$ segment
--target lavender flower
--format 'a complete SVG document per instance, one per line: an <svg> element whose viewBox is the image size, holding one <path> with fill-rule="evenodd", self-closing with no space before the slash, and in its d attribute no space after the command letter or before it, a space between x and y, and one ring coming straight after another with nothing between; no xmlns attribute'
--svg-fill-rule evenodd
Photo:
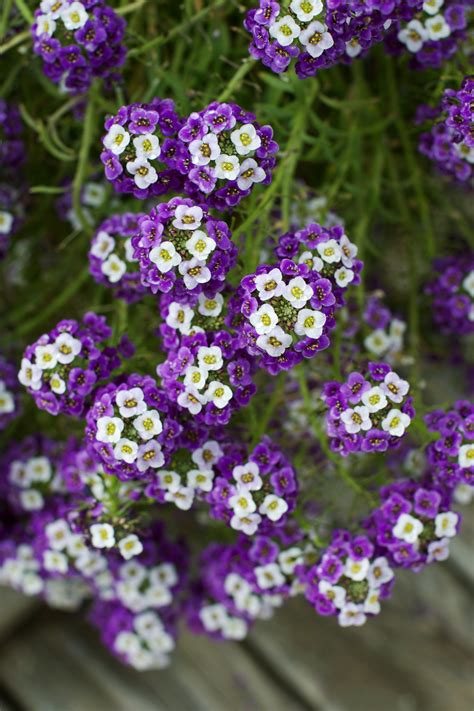
<svg viewBox="0 0 474 711"><path fill-rule="evenodd" d="M443 333L466 335L474 332L474 253L460 256L443 258L435 260L434 265L435 276L427 285L425 291L431 298L431 305L433 320Z"/></svg>
<svg viewBox="0 0 474 711"><path fill-rule="evenodd" d="M438 436L436 440L429 443L426 449L426 457L428 465L428 473L438 485L446 487L450 490L459 485L474 486L474 406L468 401L459 400L455 403L452 410L434 410L424 418L430 431L435 432Z"/></svg>

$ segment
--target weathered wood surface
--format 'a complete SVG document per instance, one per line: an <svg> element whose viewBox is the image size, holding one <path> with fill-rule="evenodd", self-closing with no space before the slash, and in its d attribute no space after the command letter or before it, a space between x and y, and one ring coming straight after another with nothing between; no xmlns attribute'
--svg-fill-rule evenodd
<svg viewBox="0 0 474 711"><path fill-rule="evenodd" d="M308 711L474 711L474 626L473 603L474 567L474 515L472 510L459 541L454 544L452 557L446 564L432 566L420 575L400 574L392 599L386 603L381 615L361 629L340 629L332 619L317 618L302 600L295 600L279 611L271 621L260 623L245 643L216 643L184 633L172 665L167 671L141 674L122 667L104 651L95 633L77 616L50 611L5 589L0 591L0 711Z"/></svg>

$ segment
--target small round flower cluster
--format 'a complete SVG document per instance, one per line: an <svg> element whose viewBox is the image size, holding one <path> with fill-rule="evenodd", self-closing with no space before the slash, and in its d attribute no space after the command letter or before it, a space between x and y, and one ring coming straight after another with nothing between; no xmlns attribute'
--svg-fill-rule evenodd
<svg viewBox="0 0 474 711"><path fill-rule="evenodd" d="M429 294L432 300L431 308L434 322L443 333L464 335L474 333L474 253L460 256L443 258L435 260L433 265L436 276L426 287L425 292Z"/></svg>
<svg viewBox="0 0 474 711"><path fill-rule="evenodd" d="M253 38L249 48L250 54L275 72L280 73L286 71L292 60L296 59L295 71L300 79L315 75L318 70L332 66L340 62L349 62L365 53L371 46L382 40L393 21L412 18L415 12L421 5L422 0L396 0L389 2L385 0L373 0L369 3L344 0L296 0L280 4L272 0L259 0L258 8L248 11L243 25Z"/></svg>
<svg viewBox="0 0 474 711"><path fill-rule="evenodd" d="M192 199L176 197L167 202L159 205L139 220L138 231L132 239L134 255L139 261L142 284L154 293L172 291L178 295L185 295L188 291L221 290L228 272L235 266L237 259L237 249L231 239L231 233L226 223L210 217L207 206L196 204Z"/></svg>
<svg viewBox="0 0 474 711"><path fill-rule="evenodd" d="M414 415L410 397L407 397L410 387L408 382L402 379L385 363L370 362L363 372L352 372L345 383L329 382L324 385L322 396L328 407L326 417L327 431L332 449L344 456L354 452L383 452L398 446Z"/></svg>
<svg viewBox="0 0 474 711"><path fill-rule="evenodd" d="M366 325L373 329L364 339L364 347L370 355L379 358L383 358L386 362L391 362L399 357L403 350L404 342L404 335L406 328L406 323L393 315L388 307L384 306L378 294L372 294L367 300L363 315L364 321Z"/></svg>
<svg viewBox="0 0 474 711"><path fill-rule="evenodd" d="M76 95L86 93L94 77L100 77L111 83L119 76L113 71L124 63L127 48L122 44L125 28L125 21L121 18L102 0L42 0L35 14L35 20L31 28L34 52L42 58L44 72L48 78L69 93Z"/></svg>
<svg viewBox="0 0 474 711"><path fill-rule="evenodd" d="M460 42L466 35L465 29L467 25L466 11L462 3L457 0L424 0L421 13L417 13L416 18L396 26L389 33L386 39L386 47L393 53L398 54L408 50L411 57L411 66L416 69L437 68L452 57L457 50Z"/></svg>
<svg viewBox="0 0 474 711"><path fill-rule="evenodd" d="M106 177L113 185L116 192L131 194L138 199L160 196L172 190L179 190L182 183L181 173L177 170L182 152L182 148L175 137L182 122L175 110L174 102L170 99L155 98L149 103L135 103L121 107L117 114L107 119L105 123L106 134L102 139L104 149L101 155Z"/></svg>
<svg viewBox="0 0 474 711"><path fill-rule="evenodd" d="M183 336L178 350L170 352L165 362L157 367L157 373L161 377L168 397L183 410L188 412L198 421L208 425L227 424L233 412L247 405L256 390L252 377L256 364L239 346L239 339L226 331L219 331L213 334L197 333L192 336Z"/></svg>
<svg viewBox="0 0 474 711"><path fill-rule="evenodd" d="M115 296L131 303L139 299L146 291L140 280L140 274L131 241L132 236L137 233L139 219L144 215L131 213L111 215L98 227L93 237L89 253L89 269L95 281L112 289Z"/></svg>
<svg viewBox="0 0 474 711"><path fill-rule="evenodd" d="M38 408L46 411L53 415L60 413L81 416L93 397L94 392L101 380L106 379L120 364L119 350L103 344L111 337L112 333L104 318L91 312L85 314L81 322L74 320L63 320L49 333L42 336L26 349L18 377L22 384L33 397Z"/></svg>
<svg viewBox="0 0 474 711"><path fill-rule="evenodd" d="M262 126L256 121L255 115L234 104L212 102L203 111L191 113L180 130L178 136L184 151L184 157L181 161L181 170L186 171L187 179L185 189L187 193L207 202L210 206L223 210L233 207L249 194L256 183L270 184L278 145L273 139L273 131L270 125Z"/></svg>
<svg viewBox="0 0 474 711"><path fill-rule="evenodd" d="M456 401L452 410L435 410L426 415L425 420L429 430L438 434L438 438L427 446L425 454L428 464L428 472L435 482L451 490L460 484L468 486L474 486L474 406L470 401Z"/></svg>
<svg viewBox="0 0 474 711"><path fill-rule="evenodd" d="M346 530L336 530L333 535L331 542L317 563L309 568L300 568L300 581L305 587L305 595L318 614L325 616L337 616L339 624L344 627L363 625L369 617L379 614L381 608L380 601L390 596L394 581L394 572L385 556L378 556L372 542L365 536L353 536Z"/></svg>
<svg viewBox="0 0 474 711"><path fill-rule="evenodd" d="M174 441L180 430L179 424L169 415L170 409L169 400L153 379L148 376L132 375L118 383L111 382L98 391L94 402L86 416L86 436L93 450L102 462L107 473L116 475L120 479L148 479L153 476L153 470L161 468L174 447Z"/></svg>
<svg viewBox="0 0 474 711"><path fill-rule="evenodd" d="M199 333L215 333L222 330L225 326L225 318L226 306L224 296L220 293L214 293L206 289L206 292L184 294L179 299L173 294L163 294L159 303L159 309L162 322L159 328L165 350L177 350L181 343L181 336L193 336Z"/></svg>
<svg viewBox="0 0 474 711"><path fill-rule="evenodd" d="M358 248L348 238L340 224L327 228L315 223L311 223L303 229L286 233L279 238L275 253L279 259L288 258L300 264L306 264L310 270L318 272L322 277L331 281L334 295L339 306L344 303L343 292L351 284L359 284L363 263L356 258Z"/></svg>
<svg viewBox="0 0 474 711"><path fill-rule="evenodd" d="M430 130L421 134L419 145L420 152L432 160L441 171L464 183L468 183L471 179L473 174L474 152L474 127L472 106L474 99L474 79L466 76L459 90L449 89L445 90L441 103L438 107L434 109L425 105L420 106L417 115L417 123L428 121L433 124Z"/></svg>
<svg viewBox="0 0 474 711"><path fill-rule="evenodd" d="M259 364L273 374L291 369L305 358L311 358L329 346L328 332L335 326L334 312L336 307L336 300L331 281L321 276L304 262L299 264L284 258L276 266L267 264L260 265L254 274L248 275L242 279L238 297L233 305L235 313L244 317L239 329L241 342L251 355L262 355Z"/></svg>
<svg viewBox="0 0 474 711"><path fill-rule="evenodd" d="M216 462L218 474L214 481L213 487L208 496L213 516L229 523L232 528L248 536L252 536L256 533L265 533L285 524L288 514L294 511L298 490L295 471L282 452L269 437L265 437L250 454L240 448L225 451L225 455Z"/></svg>
<svg viewBox="0 0 474 711"><path fill-rule="evenodd" d="M394 567L412 568L416 573L427 563L445 560L449 555L449 540L457 535L460 523L460 515L450 510L450 496L443 487L432 484L405 479L384 487L380 490L382 505L371 513L365 524L369 534Z"/></svg>
<svg viewBox="0 0 474 711"><path fill-rule="evenodd" d="M16 371L16 367L0 355L0 431L4 429L10 422L18 416L20 407Z"/></svg>
<svg viewBox="0 0 474 711"><path fill-rule="evenodd" d="M21 139L22 127L21 116L17 106L0 99L0 163L1 167L0 180L0 259L4 257L10 242L10 238L14 235L21 223L23 214L22 205L24 188L22 167L25 161L26 155L24 143Z"/></svg>

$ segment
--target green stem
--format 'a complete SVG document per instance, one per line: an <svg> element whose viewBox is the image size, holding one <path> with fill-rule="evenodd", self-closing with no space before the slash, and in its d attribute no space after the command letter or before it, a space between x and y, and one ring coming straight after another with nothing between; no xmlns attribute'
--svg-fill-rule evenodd
<svg viewBox="0 0 474 711"><path fill-rule="evenodd" d="M1 56L11 49L17 46L30 39L31 35L30 30L26 30L22 32L15 35L9 40L0 46L0 56Z"/></svg>
<svg viewBox="0 0 474 711"><path fill-rule="evenodd" d="M95 113L94 97L97 86L93 85L90 90L84 120L83 132L76 171L73 181L73 189L72 194L73 204L73 208L80 221L82 227L86 234L90 234L92 228L82 210L81 197L81 191L86 175L90 149L93 140Z"/></svg>
<svg viewBox="0 0 474 711"><path fill-rule="evenodd" d="M15 4L19 11L22 16L29 25L32 25L34 21L34 17L25 1L26 0L15 0Z"/></svg>
<svg viewBox="0 0 474 711"><path fill-rule="evenodd" d="M225 88L218 97L216 101L223 102L228 100L232 95L235 89L239 87L245 77L255 64L255 60L251 57L244 60L234 75Z"/></svg>

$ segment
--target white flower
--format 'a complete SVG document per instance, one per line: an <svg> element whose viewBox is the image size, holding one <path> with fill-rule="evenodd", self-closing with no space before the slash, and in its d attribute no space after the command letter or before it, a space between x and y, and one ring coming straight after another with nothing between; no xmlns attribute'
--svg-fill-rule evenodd
<svg viewBox="0 0 474 711"><path fill-rule="evenodd" d="M221 154L216 158L214 170L214 176L219 179L234 180L238 177L240 169L240 162L237 156L233 155Z"/></svg>
<svg viewBox="0 0 474 711"><path fill-rule="evenodd" d="M473 500L474 496L474 486L466 484L461 483L456 486L454 493L454 499L457 503L465 505L469 504Z"/></svg>
<svg viewBox="0 0 474 711"><path fill-rule="evenodd" d="M222 351L220 347L216 346L207 347L201 346L198 350L197 357L200 368L210 371L219 370L223 367L223 362Z"/></svg>
<svg viewBox="0 0 474 711"><path fill-rule="evenodd" d="M215 240L208 236L204 231L196 230L185 244L185 246L192 256L200 260L205 260L215 248L216 244Z"/></svg>
<svg viewBox="0 0 474 711"><path fill-rule="evenodd" d="M200 467L207 469L212 467L223 455L223 452L219 444L213 440L209 440L200 448L195 450L191 455L192 460Z"/></svg>
<svg viewBox="0 0 474 711"><path fill-rule="evenodd" d="M225 579L224 584L224 589L226 593L230 596L234 598L238 595L242 595L247 594L251 592L251 587L248 582L244 578L239 575L235 573L229 573Z"/></svg>
<svg viewBox="0 0 474 711"><path fill-rule="evenodd" d="M363 406L356 406L353 408L349 408L341 413L341 418L347 433L354 434L360 432L361 430L366 431L370 430L372 428L372 424L367 407Z"/></svg>
<svg viewBox="0 0 474 711"><path fill-rule="evenodd" d="M188 147L192 157L191 161L194 165L201 166L208 165L212 159L213 161L222 153L218 141L217 136L212 132L207 134L201 139L193 140Z"/></svg>
<svg viewBox="0 0 474 711"><path fill-rule="evenodd" d="M346 592L344 588L340 586L330 584L327 580L320 580L318 584L318 591L334 604L336 608L340 609L344 607L346 599Z"/></svg>
<svg viewBox="0 0 474 711"><path fill-rule="evenodd" d="M365 613L375 614L379 614L381 608L379 600L380 598L380 591L375 589L369 589L366 599L363 606Z"/></svg>
<svg viewBox="0 0 474 711"><path fill-rule="evenodd" d="M177 399L177 404L181 407L185 408L193 415L197 414L201 411L203 406L206 402L205 397L194 388L189 388L180 394Z"/></svg>
<svg viewBox="0 0 474 711"><path fill-rule="evenodd" d="M222 626L222 634L225 639L236 640L243 640L246 636L248 631L248 627L247 623L243 619L235 617L227 617Z"/></svg>
<svg viewBox="0 0 474 711"><path fill-rule="evenodd" d="M255 287L258 292L259 300L266 301L273 297L281 295L284 291L285 287L281 271L277 268L274 268L266 274L260 274L255 277Z"/></svg>
<svg viewBox="0 0 474 711"><path fill-rule="evenodd" d="M353 281L355 275L353 270L347 268L343 266L336 270L334 274L335 282L336 280L337 285L341 287L345 287Z"/></svg>
<svg viewBox="0 0 474 711"><path fill-rule="evenodd" d="M303 561L303 557L302 550L295 546L279 553L278 558L278 562L281 569L286 575L292 575L297 565L301 564Z"/></svg>
<svg viewBox="0 0 474 711"><path fill-rule="evenodd" d="M341 261L343 253L339 244L335 239L331 239L327 241L316 245L317 250L322 260L327 263L336 263Z"/></svg>
<svg viewBox="0 0 474 711"><path fill-rule="evenodd" d="M221 604L216 603L216 604L209 605L202 607L199 612L199 616L204 627L208 631L218 631L227 620L227 612L224 606Z"/></svg>
<svg viewBox="0 0 474 711"><path fill-rule="evenodd" d="M248 489L250 491L257 491L262 488L263 482L259 474L259 466L254 462L248 462L247 464L235 466L232 472L232 476L238 484L240 488Z"/></svg>
<svg viewBox="0 0 474 711"><path fill-rule="evenodd" d="M474 443L461 445L458 454L458 463L461 468L469 468L474 466Z"/></svg>
<svg viewBox="0 0 474 711"><path fill-rule="evenodd" d="M284 499L273 494L267 494L263 502L260 506L258 510L260 514L265 515L272 521L275 522L279 520L288 510L288 505Z"/></svg>
<svg viewBox="0 0 474 711"><path fill-rule="evenodd" d="M39 510L43 508L44 501L43 497L40 492L33 489L29 490L25 490L21 491L19 496L21 505L24 510L28 511L32 511Z"/></svg>
<svg viewBox="0 0 474 711"><path fill-rule="evenodd" d="M357 37L353 37L353 38L345 43L345 49L346 53L349 57L354 58L358 56L362 52L362 47Z"/></svg>
<svg viewBox="0 0 474 711"><path fill-rule="evenodd" d="M149 256L150 261L156 265L160 272L165 273L169 272L174 267L180 264L182 260L174 245L171 241L164 241L150 251Z"/></svg>
<svg viewBox="0 0 474 711"><path fill-rule="evenodd" d="M283 47L291 45L294 39L299 37L301 30L300 26L295 22L291 15L286 15L280 19L274 21L269 28L269 34Z"/></svg>
<svg viewBox="0 0 474 711"><path fill-rule="evenodd" d="M301 277L292 278L286 287L283 295L291 304L294 308L299 309L303 308L306 304L308 300L312 297L314 292L311 286L307 284L305 280Z"/></svg>
<svg viewBox="0 0 474 711"><path fill-rule="evenodd" d="M353 266L354 259L357 256L358 250L357 246L348 239L347 235L344 234L341 238L339 244L342 253L341 257L343 265L349 268Z"/></svg>
<svg viewBox="0 0 474 711"><path fill-rule="evenodd" d="M52 36L54 33L57 25L55 21L51 15L45 15L41 14L36 18L37 28L36 34L39 36L45 34Z"/></svg>
<svg viewBox="0 0 474 711"><path fill-rule="evenodd" d="M115 532L113 527L107 523L98 523L90 526L90 533L92 537L92 545L96 548L102 549L103 548L112 548L115 544Z"/></svg>
<svg viewBox="0 0 474 711"><path fill-rule="evenodd" d="M47 571L52 572L57 572L63 574L67 573L68 569L68 560L66 555L58 551L46 550L43 554L43 561L44 567Z"/></svg>
<svg viewBox="0 0 474 711"><path fill-rule="evenodd" d="M423 529L423 523L409 514L403 513L399 517L395 526L394 527L392 532L395 537L405 541L406 542L411 544L416 542Z"/></svg>
<svg viewBox="0 0 474 711"><path fill-rule="evenodd" d="M141 388L135 387L128 390L120 390L115 397L115 401L119 409L120 416L127 418L142 414L147 410L147 406L144 400L144 394Z"/></svg>
<svg viewBox="0 0 474 711"><path fill-rule="evenodd" d="M157 410L147 410L133 421L134 427L140 435L143 440L147 441L160 434L163 429L160 416Z"/></svg>
<svg viewBox="0 0 474 711"><path fill-rule="evenodd" d="M150 133L146 133L138 136L133 139L133 144L135 148L137 158L142 158L150 160L158 158L161 153L160 143L158 137Z"/></svg>
<svg viewBox="0 0 474 711"><path fill-rule="evenodd" d="M353 603L347 603L339 613L338 618L339 625L343 627L354 626L362 626L366 621L366 616L362 605L357 605Z"/></svg>
<svg viewBox="0 0 474 711"><path fill-rule="evenodd" d="M100 183L93 182L89 182L84 185L83 194L83 200L84 204L93 207L100 207L104 201L106 193L104 185Z"/></svg>
<svg viewBox="0 0 474 711"><path fill-rule="evenodd" d="M449 538L442 538L442 539L430 542L427 549L428 556L427 557L427 563L432 563L430 562L436 561L440 562L446 560L449 556Z"/></svg>
<svg viewBox="0 0 474 711"><path fill-rule="evenodd" d="M302 336L306 336L313 339L319 338L322 334L324 325L326 322L326 316L323 312L306 308L302 308L298 313L297 321L294 326L295 333Z"/></svg>
<svg viewBox="0 0 474 711"><path fill-rule="evenodd" d="M114 644L114 648L118 653L127 655L132 654L141 650L141 645L139 637L131 632L127 631L121 631L115 639Z"/></svg>
<svg viewBox="0 0 474 711"><path fill-rule="evenodd" d="M241 518L250 514L256 512L257 507L250 491L244 487L238 486L234 495L229 498L228 503L229 507L233 510L235 514Z"/></svg>
<svg viewBox="0 0 474 711"><path fill-rule="evenodd" d="M188 486L194 489L198 489L205 492L209 492L212 490L213 486L214 473L209 470L199 469L190 470L187 474L187 482Z"/></svg>
<svg viewBox="0 0 474 711"><path fill-rule="evenodd" d="M124 559L128 560L133 557L140 554L143 550L143 546L141 542L138 537L134 534L130 534L124 538L119 541L118 546L121 554Z"/></svg>
<svg viewBox="0 0 474 711"><path fill-rule="evenodd" d="M249 321L255 329L258 335L264 335L270 333L277 324L278 322L278 317L272 306L269 304L263 304L258 310L251 314Z"/></svg>
<svg viewBox="0 0 474 711"><path fill-rule="evenodd" d="M135 263L139 261L138 258L134 257L134 249L132 243L132 239L131 237L124 241L125 257L126 261L133 263L135 262Z"/></svg>
<svg viewBox="0 0 474 711"><path fill-rule="evenodd" d="M252 513L244 516L240 516L236 514L233 515L230 521L231 526L233 530L242 531L246 535L253 536L257 530L262 520L260 516L256 513Z"/></svg>
<svg viewBox="0 0 474 711"><path fill-rule="evenodd" d="M78 534L74 534L70 533L67 540L67 551L68 555L74 558L87 554L88 550L86 544L82 535Z"/></svg>
<svg viewBox="0 0 474 711"><path fill-rule="evenodd" d="M138 449L138 456L136 461L136 465L139 471L143 472L150 468L156 469L161 467L164 463L164 456L160 444L154 440L151 440L141 445Z"/></svg>
<svg viewBox="0 0 474 711"><path fill-rule="evenodd" d="M40 576L33 573L27 573L23 576L22 583L22 592L26 595L31 596L35 596L39 594L43 589L44 583Z"/></svg>
<svg viewBox="0 0 474 711"><path fill-rule="evenodd" d="M401 403L404 397L408 392L410 387L408 382L400 378L395 372L391 371L385 377L381 388L389 400L396 403Z"/></svg>
<svg viewBox="0 0 474 711"><path fill-rule="evenodd" d="M292 0L290 4L290 8L292 11L301 22L307 23L323 11L323 5L321 0Z"/></svg>
<svg viewBox="0 0 474 711"><path fill-rule="evenodd" d="M80 354L82 350L82 342L76 338L67 333L61 333L55 340L56 353L57 361L62 364L70 364L76 356Z"/></svg>
<svg viewBox="0 0 474 711"><path fill-rule="evenodd" d="M40 456L36 457L30 458L26 464L26 469L30 482L47 482L51 479L52 472L51 461L46 457Z"/></svg>
<svg viewBox="0 0 474 711"><path fill-rule="evenodd" d="M425 0L423 4L423 9L427 14L432 15L436 15L439 10L444 4L444 0Z"/></svg>
<svg viewBox="0 0 474 711"><path fill-rule="evenodd" d="M54 550L62 550L67 547L71 536L72 535L68 524L64 519L59 519L46 525L45 530L50 548Z"/></svg>
<svg viewBox="0 0 474 711"><path fill-rule="evenodd" d="M383 329L376 329L370 335L365 338L364 343L365 348L376 355L381 355L387 352L391 344L391 340Z"/></svg>
<svg viewBox="0 0 474 711"><path fill-rule="evenodd" d="M372 589L373 588L378 588L391 580L394 576L394 572L390 567L387 560L384 556L382 556L375 559L371 564L367 575L367 579Z"/></svg>
<svg viewBox="0 0 474 711"><path fill-rule="evenodd" d="M96 439L101 442L110 443L118 443L124 428L124 423L121 419L116 417L102 416L97 420L97 426Z"/></svg>
<svg viewBox="0 0 474 711"><path fill-rule="evenodd" d="M459 515L456 513L448 511L449 512L439 513L435 519L435 533L438 538L450 538L457 535L456 527L459 520Z"/></svg>
<svg viewBox="0 0 474 711"><path fill-rule="evenodd" d="M292 344L292 336L286 333L277 325L269 334L259 336L256 341L256 345L263 350L269 355L274 357L278 357L283 354L288 347Z"/></svg>
<svg viewBox="0 0 474 711"><path fill-rule="evenodd" d="M28 487L31 483L31 476L23 462L19 461L14 461L10 466L8 474L8 478L10 482L16 486L23 488Z"/></svg>
<svg viewBox="0 0 474 711"><path fill-rule="evenodd" d="M53 19L57 19L60 17L66 6L65 4L66 0L43 0L40 4L40 8L43 13L50 15Z"/></svg>
<svg viewBox="0 0 474 711"><path fill-rule="evenodd" d="M239 155L245 156L261 147L261 140L256 131L255 127L251 124L243 124L240 128L235 130L230 134L230 138L235 147L236 150Z"/></svg>
<svg viewBox="0 0 474 711"><path fill-rule="evenodd" d="M130 464L134 462L137 458L138 454L138 445L130 439L126 438L121 438L117 443L114 448L114 454L115 458L119 461L124 461Z"/></svg>
<svg viewBox="0 0 474 711"><path fill-rule="evenodd" d="M439 14L434 17L430 17L425 23L425 28L428 34L428 38L433 41L437 41L444 38L448 37L451 33L451 29L449 24L448 24L443 16Z"/></svg>
<svg viewBox="0 0 474 711"><path fill-rule="evenodd" d="M180 488L181 484L181 480L180 476L176 472L168 470L163 470L157 473L157 479L160 487L167 490L172 491L176 491Z"/></svg>
<svg viewBox="0 0 474 711"><path fill-rule="evenodd" d="M134 181L138 188L145 189L150 185L155 183L158 179L157 173L154 167L144 158L139 157L132 161L128 161L126 164L127 171L134 177Z"/></svg>
<svg viewBox="0 0 474 711"><path fill-rule="evenodd" d="M58 360L58 350L55 344L50 344L43 346L36 346L35 351L34 350L36 365L42 370L46 370L54 368L57 364Z"/></svg>
<svg viewBox="0 0 474 711"><path fill-rule="evenodd" d="M453 145L453 146L457 153L460 158L473 165L474 161L474 147L469 145L465 142L461 142ZM471 297L472 295L472 286L471 288Z"/></svg>
<svg viewBox="0 0 474 711"><path fill-rule="evenodd" d="M392 436L401 437L411 422L411 418L406 414L397 409L391 409L381 423L382 429L387 432Z"/></svg>
<svg viewBox="0 0 474 711"><path fill-rule="evenodd" d="M173 491L169 490L165 492L165 500L169 502L173 502L180 510L188 510L191 508L194 498L194 489L188 487L180 486L179 488Z"/></svg>
<svg viewBox="0 0 474 711"><path fill-rule="evenodd" d="M254 571L257 581L258 586L263 589L268 589L282 585L285 583L285 579L278 564L274 563L270 563L265 565L255 567Z"/></svg>
<svg viewBox="0 0 474 711"><path fill-rule="evenodd" d="M305 264L310 268L308 269L314 270L319 272L323 269L324 265L323 261L318 257L313 256L312 252L308 251L304 251L298 259L298 264Z"/></svg>
<svg viewBox="0 0 474 711"><path fill-rule="evenodd" d="M124 127L118 124L114 124L109 130L103 141L103 145L115 155L120 155L130 143L130 134L126 131Z"/></svg>
<svg viewBox="0 0 474 711"><path fill-rule="evenodd" d="M313 58L317 58L326 50L330 48L334 45L334 40L326 24L318 21L314 21L304 30L299 34L299 40L306 50Z"/></svg>
<svg viewBox="0 0 474 711"><path fill-rule="evenodd" d="M185 372L184 383L186 389L196 389L201 390L205 385L207 380L208 374L207 369L201 368L194 366L188 366Z"/></svg>
<svg viewBox="0 0 474 711"><path fill-rule="evenodd" d="M134 628L139 635L147 639L158 632L163 630L163 624L156 612L148 611L136 616L133 622Z"/></svg>
<svg viewBox="0 0 474 711"><path fill-rule="evenodd" d="M467 293L473 298L474 298L474 270L473 270L469 272L469 273L464 279L462 283L462 286Z"/></svg>
<svg viewBox="0 0 474 711"><path fill-rule="evenodd" d="M413 53L418 53L423 46L424 42L428 40L428 33L425 28L419 20L411 20L406 27L398 32L398 38L401 43L405 44L408 50Z"/></svg>
<svg viewBox="0 0 474 711"><path fill-rule="evenodd" d="M34 390L38 390L41 388L42 370L37 366L24 357L21 362L21 368L18 374L18 379L21 384Z"/></svg>
<svg viewBox="0 0 474 711"><path fill-rule="evenodd" d="M194 258L188 261L184 261L180 263L178 268L181 275L183 275L183 280L187 288L191 290L195 288L199 284L210 282L211 276L211 271L205 266L205 262Z"/></svg>
<svg viewBox="0 0 474 711"><path fill-rule="evenodd" d="M178 230L194 230L200 227L203 217L203 211L201 207L197 206L178 205L175 210L175 216L171 224Z"/></svg>
<svg viewBox="0 0 474 711"><path fill-rule="evenodd" d="M212 297L207 297L203 294L199 294L198 301L198 311L201 315L213 317L217 317L222 311L224 300L221 294L217 293Z"/></svg>
<svg viewBox="0 0 474 711"><path fill-rule="evenodd" d="M104 231L100 231L96 236L90 251L91 254L101 260L106 259L113 250L115 246L115 239L108 234L108 233Z"/></svg>
<svg viewBox="0 0 474 711"><path fill-rule="evenodd" d="M115 283L119 281L127 271L127 267L125 262L120 259L116 254L112 254L102 263L101 268L102 273L106 276L111 283Z"/></svg>
<svg viewBox="0 0 474 711"><path fill-rule="evenodd" d="M176 568L172 563L163 563L151 569L149 573L149 578L151 582L159 582L169 588L174 587L178 581L178 576Z"/></svg>
<svg viewBox="0 0 474 711"><path fill-rule="evenodd" d="M85 25L88 19L88 13L82 3L76 1L71 3L69 6L62 11L60 16L67 30L75 30L79 29Z"/></svg>
<svg viewBox="0 0 474 711"><path fill-rule="evenodd" d="M210 382L207 389L204 394L207 401L212 402L219 409L223 409L233 397L233 392L230 387L216 380Z"/></svg>
<svg viewBox="0 0 474 711"><path fill-rule="evenodd" d="M237 180L237 184L240 190L247 190L251 188L252 184L262 182L266 177L266 173L264 169L260 167L256 161L252 158L247 158L241 165Z"/></svg>
<svg viewBox="0 0 474 711"><path fill-rule="evenodd" d="M194 313L193 309L187 305L173 302L169 305L168 314L166 318L166 324L172 328L179 330L182 334L188 333Z"/></svg>
<svg viewBox="0 0 474 711"><path fill-rule="evenodd" d="M373 386L372 388L362 394L361 400L369 412L369 413L373 413L378 411L386 407L387 403L387 399L381 387L377 386Z"/></svg>
<svg viewBox="0 0 474 711"><path fill-rule="evenodd" d="M348 557L345 563L344 575L352 580L359 582L365 579L367 575L369 569L370 561L366 558L359 560L352 559L351 557Z"/></svg>
<svg viewBox="0 0 474 711"><path fill-rule="evenodd" d="M13 412L15 408L15 401L13 395L3 387L3 384L0 380L0 414L8 414Z"/></svg>

